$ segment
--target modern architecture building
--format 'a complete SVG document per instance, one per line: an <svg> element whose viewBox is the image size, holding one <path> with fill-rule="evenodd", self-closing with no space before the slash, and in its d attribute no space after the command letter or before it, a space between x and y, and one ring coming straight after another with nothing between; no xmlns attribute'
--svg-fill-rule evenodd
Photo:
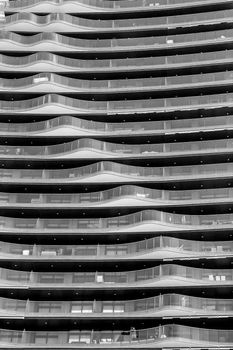
<svg viewBox="0 0 233 350"><path fill-rule="evenodd" d="M135 349L233 349L233 82L233 0L0 0L0 349Z"/></svg>

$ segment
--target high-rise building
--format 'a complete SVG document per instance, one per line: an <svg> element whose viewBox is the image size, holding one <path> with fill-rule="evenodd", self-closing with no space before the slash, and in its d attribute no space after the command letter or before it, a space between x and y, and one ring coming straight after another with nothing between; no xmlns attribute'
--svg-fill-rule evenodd
<svg viewBox="0 0 233 350"><path fill-rule="evenodd" d="M229 349L233 347L233 60L233 0L0 0L0 349L7 349L126 349Z"/></svg>

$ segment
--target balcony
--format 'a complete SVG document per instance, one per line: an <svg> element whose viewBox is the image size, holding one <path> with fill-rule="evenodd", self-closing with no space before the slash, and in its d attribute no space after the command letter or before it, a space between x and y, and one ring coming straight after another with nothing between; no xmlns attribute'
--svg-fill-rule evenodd
<svg viewBox="0 0 233 350"><path fill-rule="evenodd" d="M104 182L107 183L124 183L153 181L160 182L183 181L188 180L199 181L205 179L230 178L232 177L233 165L232 163L224 163L187 166L161 167L144 167L124 165L105 161L81 167L68 169L55 169L51 170L45 169L0 169L0 175L1 181L9 184L19 183L23 185L28 184L40 185L44 184L51 185L64 183L67 184L82 183L87 184L91 182L100 184Z"/></svg>
<svg viewBox="0 0 233 350"><path fill-rule="evenodd" d="M199 287L218 286L225 287L233 285L233 269L205 269L182 266L178 265L168 264L142 270L128 271L118 272L114 271L110 272L102 272L98 271L94 272L41 272L14 270L0 268L0 272L1 288L25 288L34 290L40 288L59 289L63 290L68 289L79 288L112 290L117 288L121 290L130 288L132 290L139 288L144 289L150 288L187 287Z"/></svg>
<svg viewBox="0 0 233 350"><path fill-rule="evenodd" d="M123 216L104 218L66 219L57 219L24 218L0 217L0 232L15 232L19 233L32 232L38 233L42 231L48 234L62 232L70 233L71 232L95 232L96 234L102 232L155 232L178 231L220 229L228 229L233 227L233 214L194 215L173 214L154 210L147 210Z"/></svg>
<svg viewBox="0 0 233 350"><path fill-rule="evenodd" d="M180 34L167 36L141 37L134 38L104 39L97 40L79 39L55 33L47 32L40 33L30 36L26 36L6 31L0 32L0 41L2 50L7 51L17 51L28 52L43 51L60 52L103 53L107 54L131 52L145 51L157 51L166 50L174 52L174 50L178 50L182 52L183 49L194 48L198 48L194 51L201 51L206 45L210 46L214 46L215 49L222 45L229 46L233 41L233 29L226 29L224 30L220 30L197 33Z"/></svg>
<svg viewBox="0 0 233 350"><path fill-rule="evenodd" d="M214 87L220 87L231 86L233 83L233 71L227 71L223 72L169 77L150 78L132 79L110 80L83 80L64 77L56 74L43 73L25 78L17 79L0 79L0 92L10 92L51 93L67 93L72 94L76 93L88 94L105 95L124 94L125 97L136 93L145 92L150 93L156 91L168 91L172 92L192 89L192 95L196 89L206 89Z"/></svg>
<svg viewBox="0 0 233 350"><path fill-rule="evenodd" d="M146 207L164 207L204 205L218 205L231 202L233 201L233 188L204 189L200 190L188 190L176 191L156 190L135 186L125 185L104 191L92 192L88 192L77 194L71 194L67 193L61 194L47 193L49 194L29 193L8 193L0 192L0 208L15 209L19 208L30 209L39 209L43 208L56 210L59 208L66 209L83 208L88 208L105 209L117 207L126 207L130 206L131 208Z"/></svg>
<svg viewBox="0 0 233 350"><path fill-rule="evenodd" d="M117 348L126 346L131 348L138 347L136 348L166 347L173 347L186 348L191 345L193 347L201 346L211 348L216 348L216 346L229 347L233 345L233 330L220 330L200 328L196 328L173 324L146 329L142 329L136 330L134 327L129 330L119 331L76 331L60 332L38 331L20 331L4 329L0 329L0 347L5 349L5 346L12 346L21 348L23 344L26 348L39 345L40 349L56 345L56 349L73 348L93 347L95 348L106 347Z"/></svg>
<svg viewBox="0 0 233 350"><path fill-rule="evenodd" d="M185 295L171 294L165 294L150 298L135 300L121 300L107 301L103 300L83 301L37 301L0 298L0 315L9 318L20 317L29 318L38 317L57 318L61 317L68 318L102 318L108 319L116 318L118 319L130 317L149 317L147 318L170 316L203 316L208 315L219 316L221 315L230 316L233 309L233 299L217 299L193 297Z"/></svg>
<svg viewBox="0 0 233 350"><path fill-rule="evenodd" d="M14 158L25 160L36 159L40 160L45 159L88 159L103 159L101 158L110 159L135 158L150 158L173 157L175 156L180 157L194 155L216 155L232 153L233 149L233 139L226 139L203 141L182 142L178 143L152 144L144 144L134 145L120 144L104 142L92 139L79 139L74 141L56 145L46 146L0 146L0 157L9 159Z"/></svg>
<svg viewBox="0 0 233 350"><path fill-rule="evenodd" d="M181 26L188 29L201 25L206 25L206 26L219 24L225 22L226 24L232 22L233 10L229 9L228 10L212 11L214 12L195 13L183 15L156 17L156 25L153 17L151 18L135 18L108 20L98 20L82 18L65 13L52 13L46 16L40 16L27 12L18 12L8 16L4 24L4 29L33 32L51 31L60 32L94 32L98 31L98 33L105 32L111 33L129 31L135 32L147 30L166 29L175 29Z"/></svg>
<svg viewBox="0 0 233 350"><path fill-rule="evenodd" d="M80 0L77 2L70 0L55 0L47 2L41 6L41 0L15 0L9 2L7 9L10 12L21 12L19 11L45 13L54 12L79 13L126 13L134 11L135 13L142 12L168 10L172 10L184 8L191 9L202 6L204 7L214 5L226 5L227 0L210 1L196 0L195 2L191 3L186 0L147 0L142 3L140 0L135 0L133 4L130 0L115 1L107 2L109 1L91 0Z"/></svg>
<svg viewBox="0 0 233 350"><path fill-rule="evenodd" d="M37 114L41 115L46 114L55 115L59 115L72 113L80 115L94 115L105 114L109 116L112 114L118 114L120 115L136 113L153 113L177 111L187 111L196 110L201 108L206 109L210 109L225 107L231 107L233 104L233 93L224 93L226 94L221 94L197 96L160 99L133 100L113 101L92 101L76 99L54 94L49 94L39 97L33 99L16 101L0 101L0 115L9 113L26 114Z"/></svg>
<svg viewBox="0 0 233 350"><path fill-rule="evenodd" d="M233 129L233 115L223 115L218 117L214 117L176 120L137 122L109 123L90 121L70 116L62 116L44 121L40 122L26 123L0 123L0 136L15 136L19 135L23 137L28 136L36 137L37 136L55 136L62 137L67 136L104 137L109 136L114 137L119 136L123 137L132 133L135 135L159 135L182 134L194 132L208 132L228 130Z"/></svg>
<svg viewBox="0 0 233 350"><path fill-rule="evenodd" d="M21 259L27 261L35 259L38 261L48 260L57 261L65 259L80 260L84 260L92 261L103 260L116 261L142 259L156 259L179 258L187 257L190 258L203 257L214 258L224 256L232 256L233 252L233 241L196 241L173 238L173 237L160 236L131 243L108 245L60 245L41 245L17 244L4 242L0 242L0 259L8 259L17 260Z"/></svg>
<svg viewBox="0 0 233 350"><path fill-rule="evenodd" d="M164 68L169 69L176 69L217 65L222 65L223 66L232 62L233 50L218 51L217 50L213 52L205 52L180 55L152 57L134 58L121 59L85 60L69 58L64 57L47 52L38 52L22 57L16 57L0 54L0 63L1 67L4 71L15 70L32 71L41 71L41 67L43 67L43 71L55 72L74 71L83 72L87 71L92 73L101 72L105 74L111 72L127 71L128 72L146 70L164 70Z"/></svg>

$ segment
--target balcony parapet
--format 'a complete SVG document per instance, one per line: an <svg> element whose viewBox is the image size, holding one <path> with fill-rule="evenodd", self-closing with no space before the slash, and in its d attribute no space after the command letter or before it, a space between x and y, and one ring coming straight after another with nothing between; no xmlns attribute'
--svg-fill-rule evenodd
<svg viewBox="0 0 233 350"><path fill-rule="evenodd" d="M140 92L165 91L190 90L190 88L195 89L217 87L232 85L233 83L233 71L228 71L226 72L221 72L202 74L168 77L149 78L112 80L83 80L65 77L52 73L42 73L24 78L16 79L10 79L0 78L0 92L8 92L9 90L12 92L57 93L73 93L94 94L98 95L102 93L109 95L110 94L125 94L126 97L129 94Z"/></svg>
<svg viewBox="0 0 233 350"><path fill-rule="evenodd" d="M116 159L120 158L143 157L148 158L152 157L171 156L183 156L193 154L215 154L228 153L233 151L233 139L226 139L202 141L181 142L157 144L141 144L137 145L112 143L100 141L98 140L85 138L66 143L46 146L0 146L0 157L3 159L17 158L17 160L22 159L56 159L103 158L112 158Z"/></svg>
<svg viewBox="0 0 233 350"><path fill-rule="evenodd" d="M49 193L44 194L40 193L12 193L0 192L0 207L15 208L39 208L43 207L55 209L62 207L63 209L67 208L104 207L126 206L130 205L131 207L161 205L167 206L172 205L183 205L208 204L230 202L233 200L233 188L227 188L204 189L192 190L172 191L164 190L156 190L137 186L125 185L112 189L103 191L72 194L66 193L59 194Z"/></svg>
<svg viewBox="0 0 233 350"><path fill-rule="evenodd" d="M135 58L131 58L94 60L83 60L71 58L68 58L51 53L42 51L21 57L16 57L0 54L0 61L1 69L6 70L18 70L37 71L41 71L41 67L43 67L43 71L56 72L70 71L74 70L80 72L91 72L93 73L100 72L104 73L124 71L131 72L145 70L160 70L165 68L168 69L181 69L194 67L200 67L208 65L222 65L232 63L233 50L228 49L224 51L204 52L199 53L185 54L167 56Z"/></svg>
<svg viewBox="0 0 233 350"><path fill-rule="evenodd" d="M128 260L153 258L162 259L174 257L175 258L182 257L206 257L215 258L219 256L231 256L233 253L233 241L198 241L179 239L167 236L160 236L132 243L109 245L64 245L36 245L17 244L4 242L0 242L0 259L8 258L30 260L36 258L38 261L43 260L59 260L66 258L70 258L80 260L100 260L104 259L111 260Z"/></svg>
<svg viewBox="0 0 233 350"><path fill-rule="evenodd" d="M146 210L123 216L104 218L69 219L61 219L53 218L47 219L33 218L22 218L0 217L0 232L15 232L19 233L32 232L56 233L61 232L93 232L97 233L102 232L133 232L137 231L146 232L177 231L219 229L228 229L233 227L233 214L194 215L173 214L154 210Z"/></svg>
<svg viewBox="0 0 233 350"><path fill-rule="evenodd" d="M169 181L211 179L232 177L233 165L232 163L224 163L186 166L162 167L143 167L120 164L112 162L104 161L81 167L64 169L8 169L0 168L0 177L2 182L10 183L33 184L59 184L64 183L68 184L81 183L103 183L103 181L106 183L122 183L134 181L155 181L160 182Z"/></svg>
<svg viewBox="0 0 233 350"><path fill-rule="evenodd" d="M97 271L95 272L45 272L23 271L0 268L0 272L1 288L11 288L15 287L26 288L56 288L64 289L68 288L107 289L117 288L121 289L128 288L132 289L141 288L161 287L208 286L233 286L233 269L205 269L182 266L181 265L167 264L141 270L117 272L116 271L106 272Z"/></svg>
<svg viewBox="0 0 233 350"><path fill-rule="evenodd" d="M223 93L219 94L175 98L155 99L130 100L110 101L91 101L71 98L55 94L49 94L28 100L12 101L0 100L0 114L37 114L37 115L50 114L50 116L68 114L72 113L80 115L93 115L106 114L109 116L113 114L123 115L129 113L149 113L179 111L203 109L210 109L233 106L233 93Z"/></svg>
<svg viewBox="0 0 233 350"><path fill-rule="evenodd" d="M232 23L233 10L230 9L224 10L208 12L187 14L178 16L176 15L156 17L156 25L153 17L145 18L135 18L107 20L97 20L72 16L72 14L62 13L53 13L43 16L39 16L33 13L27 12L17 12L11 15L8 15L4 24L3 29L22 31L42 32L43 31L48 32L52 31L61 32L94 32L98 31L98 33L104 32L119 32L130 31L135 32L148 30L165 29L174 29L181 26L188 29L191 27L193 31L194 26L204 25L213 25L225 23Z"/></svg>
<svg viewBox="0 0 233 350"><path fill-rule="evenodd" d="M4 315L7 318L22 317L27 318L40 317L57 318L61 317L74 318L76 317L81 318L116 318L118 319L130 317L158 317L171 316L178 313L181 316L196 316L209 315L218 316L222 315L229 316L232 314L233 306L233 299L217 299L193 297L187 295L171 294L164 294L152 298L132 300L118 300L110 301L100 300L78 301L41 301L23 300L0 298L0 316Z"/></svg>
<svg viewBox="0 0 233 350"><path fill-rule="evenodd" d="M220 43L221 46L232 44L233 40L233 29L227 29L223 30L220 30L197 33L177 34L178 35L148 37L109 39L92 40L72 38L58 33L46 32L39 33L32 36L26 36L10 32L4 30L0 32L0 37L1 49L5 51L15 51L19 50L28 52L43 51L59 52L106 53L112 53L133 52L137 53L138 51L147 50L152 51L169 50L173 51L177 49L200 47L197 51L203 47L201 46L211 45L217 48Z"/></svg>
<svg viewBox="0 0 233 350"><path fill-rule="evenodd" d="M197 328L174 324L167 324L167 325L146 329L137 329L133 328L121 331L117 330L113 331L98 331L92 330L80 331L76 330L63 332L49 331L20 331L5 329L0 329L0 347L5 349L5 346L9 347L14 345L17 348L22 348L22 345L27 348L36 347L39 341L40 343L40 348L54 348L56 345L56 349L73 348L98 348L103 347L107 349L112 348L124 347L131 348L154 348L155 346L159 348L169 348L175 346L181 348L195 348L201 346L211 348L216 348L216 346L228 347L233 345L233 330L228 330ZM42 340L44 345L41 345Z"/></svg>
<svg viewBox="0 0 233 350"><path fill-rule="evenodd" d="M226 5L232 0L196 0L191 3L186 0L145 0L142 4L142 1L134 1L133 5L131 1L112 1L109 3L108 1L92 0L81 0L77 1L67 0L56 0L43 2L40 0L16 0L14 1L10 1L7 10L10 12L18 12L23 11L23 12L46 13L60 12L73 13L114 13L118 14L122 13L141 12L159 12L162 10L171 10L187 8L194 9L201 6L206 7L216 5Z"/></svg>
<svg viewBox="0 0 233 350"><path fill-rule="evenodd" d="M201 131L208 132L227 130L233 128L233 115L221 115L223 116L216 117L169 120L161 121L130 122L118 123L108 123L91 121L70 116L62 116L39 122L27 123L0 123L0 136L15 136L19 135L23 137L28 136L38 137L43 136L81 136L85 137L98 136L129 136L129 132L135 135L170 135L179 133L182 134Z"/></svg>

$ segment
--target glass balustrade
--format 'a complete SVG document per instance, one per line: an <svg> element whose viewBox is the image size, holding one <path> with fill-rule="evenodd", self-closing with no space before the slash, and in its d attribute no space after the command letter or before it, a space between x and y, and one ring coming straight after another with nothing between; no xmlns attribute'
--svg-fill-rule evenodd
<svg viewBox="0 0 233 350"><path fill-rule="evenodd" d="M162 154L179 154L183 155L193 153L216 153L221 151L230 152L233 148L233 139L226 139L203 141L182 142L161 144L149 144L130 145L110 143L92 139L79 139L74 141L56 145L46 146L0 146L0 157L4 157L17 156L17 158L24 157L49 157L58 156L63 154L67 156L74 156L83 150L88 149L92 150L95 156L99 157L98 151L106 154L111 153L114 157L119 155L122 156L130 157L130 155L137 155L146 156Z"/></svg>
<svg viewBox="0 0 233 350"><path fill-rule="evenodd" d="M91 134L95 135L102 134L106 134L127 135L131 132L140 134L149 133L162 133L166 134L175 132L198 131L202 130L213 131L217 129L225 129L233 127L233 115L225 115L216 117L185 119L175 120L139 122L108 123L91 121L70 116L62 116L39 122L17 123L0 123L0 134L9 133L18 134L27 133L32 133L35 135L50 132L69 127L77 129L77 135L79 135L79 128L81 135L87 135Z"/></svg>
<svg viewBox="0 0 233 350"><path fill-rule="evenodd" d="M132 226L138 227L142 230L144 230L142 224L151 224L150 228L156 231L156 227L155 223L164 225L164 228L184 230L194 229L230 227L233 223L233 214L193 215L172 214L170 213L153 210L146 210L123 216L104 218L66 219L48 218L50 219L32 218L24 218L0 217L0 231L11 231L40 230L44 230L45 232L56 231L81 231L85 230L93 232L93 230L97 232L102 231L126 230L132 228Z"/></svg>
<svg viewBox="0 0 233 350"><path fill-rule="evenodd" d="M33 113L33 112L42 114L48 112L47 110L51 105L55 105L54 108L49 110L50 115L67 113L69 109L73 110L73 113L86 114L108 113L108 115L113 114L150 112L171 111L179 109L186 110L204 108L218 108L232 105L233 101L233 93L227 93L223 94L207 95L161 99L131 100L109 101L91 101L71 98L55 94L48 94L35 98L26 100L14 101L10 101L0 100L0 113L12 112L25 113Z"/></svg>
<svg viewBox="0 0 233 350"><path fill-rule="evenodd" d="M128 199L133 198L137 206L139 201L151 203L151 200L162 203L176 203L180 201L180 204L189 202L193 203L197 202L199 203L207 201L210 203L212 199L216 201L224 199L228 200L233 198L233 188L219 188L211 189L189 190L176 191L158 190L130 185L126 185L105 191L78 193L73 193L71 194L67 193L59 194L49 193L45 194L39 193L8 193L0 192L0 205L20 205L32 207L32 206L49 205L55 208L56 205L61 206L93 205L97 205L102 203L109 202L126 198Z"/></svg>
<svg viewBox="0 0 233 350"><path fill-rule="evenodd" d="M99 31L111 30L115 31L119 29L129 28L133 28L134 32L137 28L152 27L154 28L163 26L166 28L171 25L177 26L182 24L187 27L196 23L207 24L216 23L224 21L232 21L233 10L229 9L227 10L215 11L211 12L197 13L176 16L172 15L170 16L156 17L156 23L154 17L146 18L123 19L109 20L98 20L82 18L63 13L53 13L43 16L39 16L32 13L24 12L19 12L12 15L8 15L4 24L4 26L10 25L22 21L29 22L33 25L38 26L44 26L61 21L68 25L76 26L81 28L94 29L98 28ZM25 25L24 29L27 30L25 22Z"/></svg>
<svg viewBox="0 0 233 350"><path fill-rule="evenodd" d="M42 316L47 315L51 317L58 316L76 316L80 317L82 314L87 315L90 317L95 315L102 314L106 317L110 317L114 314L120 317L125 317L133 313L135 316L150 311L153 317L155 312L168 312L178 308L185 313L190 312L202 314L230 314L233 310L233 299L220 299L202 298L176 294L165 294L145 299L129 300L117 300L111 301L100 300L78 301L41 301L23 300L0 298L0 314L23 316Z"/></svg>
<svg viewBox="0 0 233 350"><path fill-rule="evenodd" d="M141 89L149 91L153 88L157 87L166 89L198 87L199 88L203 85L211 85L232 83L233 77L233 71L226 71L224 72L179 76L172 77L146 78L137 79L105 80L83 80L70 78L51 73L43 73L23 78L15 79L10 79L0 78L0 89L12 89L10 90L24 89L38 87L38 89L42 83L42 88L43 92L46 90L50 91L52 85L57 86L58 93L63 88L64 90L71 89L77 91L86 91L89 93L93 92L97 93L103 90L105 92L132 92L132 87L134 92L138 89ZM49 86L47 88L43 86L44 84Z"/></svg>
<svg viewBox="0 0 233 350"><path fill-rule="evenodd" d="M44 169L6 169L0 168L0 178L8 182L12 181L29 182L27 181L38 183L41 181L45 183L50 182L54 183L62 181L73 182L89 176L100 175L103 173L112 173L119 176L126 175L130 178L140 180L149 180L157 178L157 181L177 180L181 179L183 180L191 178L198 180L202 178L211 177L215 178L220 177L227 177L232 176L233 168L233 163L225 163L185 166L163 167L165 168L157 167L145 167L133 166L109 162L99 162L91 165L76 168L66 169L50 169L52 170ZM108 179L104 180L108 183ZM125 176L123 181L126 181Z"/></svg>
<svg viewBox="0 0 233 350"><path fill-rule="evenodd" d="M91 345L91 346L118 345L124 346L127 344L133 346L137 344L144 344L145 347L150 346L151 343L165 343L173 347L175 342L180 348L187 347L186 342L191 341L200 345L202 343L206 346L212 344L219 344L228 345L233 343L233 330L219 330L213 329L197 328L174 324L146 329L137 329L133 328L122 331L118 330L110 331L101 331L89 330L83 331L75 330L63 332L59 331L20 331L4 329L0 329L0 344L15 344L17 346L22 346L22 344L34 346L39 346L43 347L57 345L60 349L63 345L78 346Z"/></svg>
<svg viewBox="0 0 233 350"><path fill-rule="evenodd" d="M193 33L165 36L159 36L128 38L91 40L74 38L59 34L50 32L43 32L30 36L26 36L6 31L0 31L0 37L1 45L8 41L15 45L26 46L28 51L36 51L41 50L41 44L46 43L46 50L50 50L48 45L51 45L51 51L56 50L56 45L60 51L59 45L62 45L63 50L84 50L98 50L105 51L110 49L112 53L113 48L126 51L125 49L130 50L146 48L172 47L192 46L197 43L204 44L208 42L217 44L231 41L233 36L233 29L227 29L223 30L219 30L197 33ZM9 42L7 48L10 49Z"/></svg>
<svg viewBox="0 0 233 350"><path fill-rule="evenodd" d="M172 278L174 284L179 283L181 281L188 284L197 283L208 285L220 284L231 285L233 281L233 269L205 269L182 266L181 265L167 264L141 270L116 272L117 271L105 272L98 271L94 272L41 272L14 270L0 268L0 277L1 283L14 286L16 285L36 287L42 285L50 287L63 286L71 286L86 284L92 285L106 287L129 286L136 288L139 286L143 287L147 284L155 283L160 285L164 283L167 287L167 281Z"/></svg>
<svg viewBox="0 0 233 350"><path fill-rule="evenodd" d="M194 5L187 0L144 0L143 2L140 0L136 0L132 1L128 0L108 1L94 0L79 0L76 4L77 6L82 5L90 7L96 7L102 9L107 9L121 11L122 7L124 9L131 8L135 9L139 8L139 9L148 7L153 9L155 7L163 6L167 7L180 5L187 6ZM40 0L15 0L13 1L9 1L8 5L7 10L11 10L15 9L19 10L24 7L32 7L36 5L39 5L43 2ZM54 0L49 2L55 5L60 5L60 6L68 4L73 4L75 1L67 0L63 0L63 3L59 0ZM203 2L203 0L195 0L194 4L203 4L203 6L207 1ZM226 0L217 0L221 3L226 3Z"/></svg>
<svg viewBox="0 0 233 350"><path fill-rule="evenodd" d="M189 255L213 256L220 255L228 255L233 253L233 241L196 241L181 239L165 236L160 236L131 243L108 245L65 245L41 245L17 244L5 242L0 242L0 256L9 255L21 256L26 259L31 256L35 257L50 258L52 259L67 256L79 258L101 257L122 259L121 258L133 257L137 258L137 256L153 253L159 250L177 252L184 256L184 254Z"/></svg>
<svg viewBox="0 0 233 350"><path fill-rule="evenodd" d="M170 55L172 56L133 58L117 59L85 60L69 58L64 57L47 52L38 52L20 57L16 57L0 54L0 63L7 66L15 66L14 69L21 66L33 65L40 62L51 63L56 66L58 64L60 71L64 66L67 69L87 69L95 71L106 69L110 70L125 69L129 70L137 68L138 69L147 67L149 69L159 67L166 65L167 67L172 66L184 66L208 64L231 62L233 50L224 50L226 51L205 52L188 54ZM50 71L54 68L52 66L48 68Z"/></svg>

